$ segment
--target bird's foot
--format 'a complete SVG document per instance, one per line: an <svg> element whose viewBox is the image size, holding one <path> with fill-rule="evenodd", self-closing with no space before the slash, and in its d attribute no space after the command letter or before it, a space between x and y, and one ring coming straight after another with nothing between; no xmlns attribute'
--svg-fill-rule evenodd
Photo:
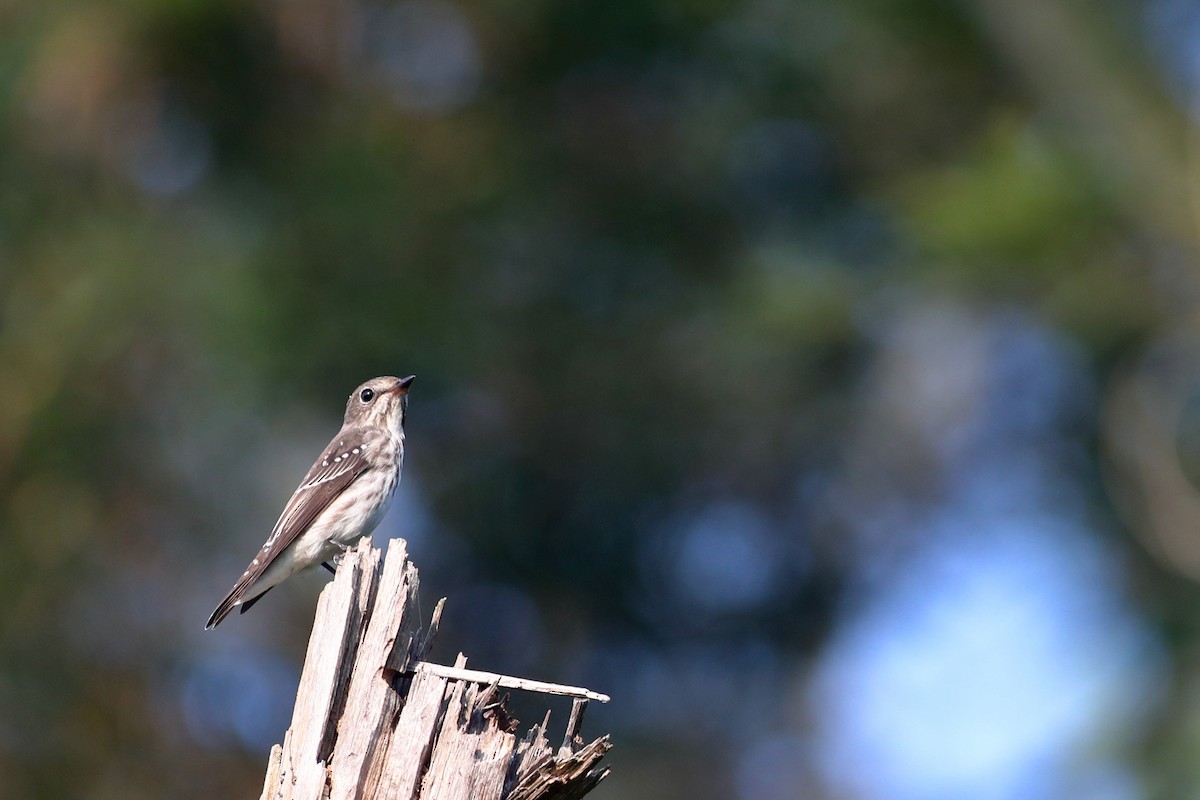
<svg viewBox="0 0 1200 800"><path fill-rule="evenodd" d="M329 542L338 551L327 561L323 561L321 565L331 573L336 574L336 569L340 564L342 560L353 548L353 546L336 541Z"/></svg>

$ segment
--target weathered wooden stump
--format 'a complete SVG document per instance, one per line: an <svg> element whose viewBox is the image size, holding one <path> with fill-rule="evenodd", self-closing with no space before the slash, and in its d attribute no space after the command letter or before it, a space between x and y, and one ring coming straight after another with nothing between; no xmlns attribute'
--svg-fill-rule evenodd
<svg viewBox="0 0 1200 800"><path fill-rule="evenodd" d="M367 539L343 558L334 579L321 593L291 722L282 744L273 746L261 800L375 800L568 800L583 796L609 773L599 762L611 746L607 735L585 744L579 733L588 700L608 701L608 697L588 690L466 669L462 654L453 668L423 661L436 631L445 599L438 603L429 626L422 630L417 608L418 572L408 557L404 540L391 540L381 574L381 553ZM548 710L544 721L518 740L517 721L507 713L501 687L575 697L562 746L554 749L547 739Z"/></svg>

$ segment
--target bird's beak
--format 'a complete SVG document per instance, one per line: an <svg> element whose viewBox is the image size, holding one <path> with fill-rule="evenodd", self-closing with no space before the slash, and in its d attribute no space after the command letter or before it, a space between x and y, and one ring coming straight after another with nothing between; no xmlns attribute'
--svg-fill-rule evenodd
<svg viewBox="0 0 1200 800"><path fill-rule="evenodd" d="M399 395L407 395L409 387L415 379L416 375L411 375L400 380L396 387L391 390L390 391Z"/></svg>

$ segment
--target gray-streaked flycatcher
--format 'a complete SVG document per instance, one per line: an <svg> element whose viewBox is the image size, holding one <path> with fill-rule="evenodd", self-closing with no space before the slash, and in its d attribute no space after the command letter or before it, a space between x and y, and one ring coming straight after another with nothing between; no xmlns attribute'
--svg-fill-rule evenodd
<svg viewBox="0 0 1200 800"><path fill-rule="evenodd" d="M385 514L401 477L408 388L416 376L400 378L385 376L366 381L349 396L342 428L318 457L287 504L265 544L211 616L204 628L212 629L237 607L244 613L269 590L300 570L326 563L372 532Z"/></svg>

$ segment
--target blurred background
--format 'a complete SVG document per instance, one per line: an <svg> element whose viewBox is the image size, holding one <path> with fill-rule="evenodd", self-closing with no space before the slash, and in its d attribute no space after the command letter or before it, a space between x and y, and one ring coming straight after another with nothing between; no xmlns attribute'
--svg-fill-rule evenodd
<svg viewBox="0 0 1200 800"><path fill-rule="evenodd" d="M296 579L211 633L202 624L261 543L295 484L339 424L346 395L368 376L415 373L404 485L376 540L404 536L422 573L424 611L449 596L437 658L610 692L613 703L589 710L585 734L613 733L612 774L594 798L996 800L1175 798L1200 795L1200 256L1196 210L1200 0L908 0L530 0L9 2L0 2L0 734L0 798L257 798L269 749L286 727L323 572Z"/></svg>

